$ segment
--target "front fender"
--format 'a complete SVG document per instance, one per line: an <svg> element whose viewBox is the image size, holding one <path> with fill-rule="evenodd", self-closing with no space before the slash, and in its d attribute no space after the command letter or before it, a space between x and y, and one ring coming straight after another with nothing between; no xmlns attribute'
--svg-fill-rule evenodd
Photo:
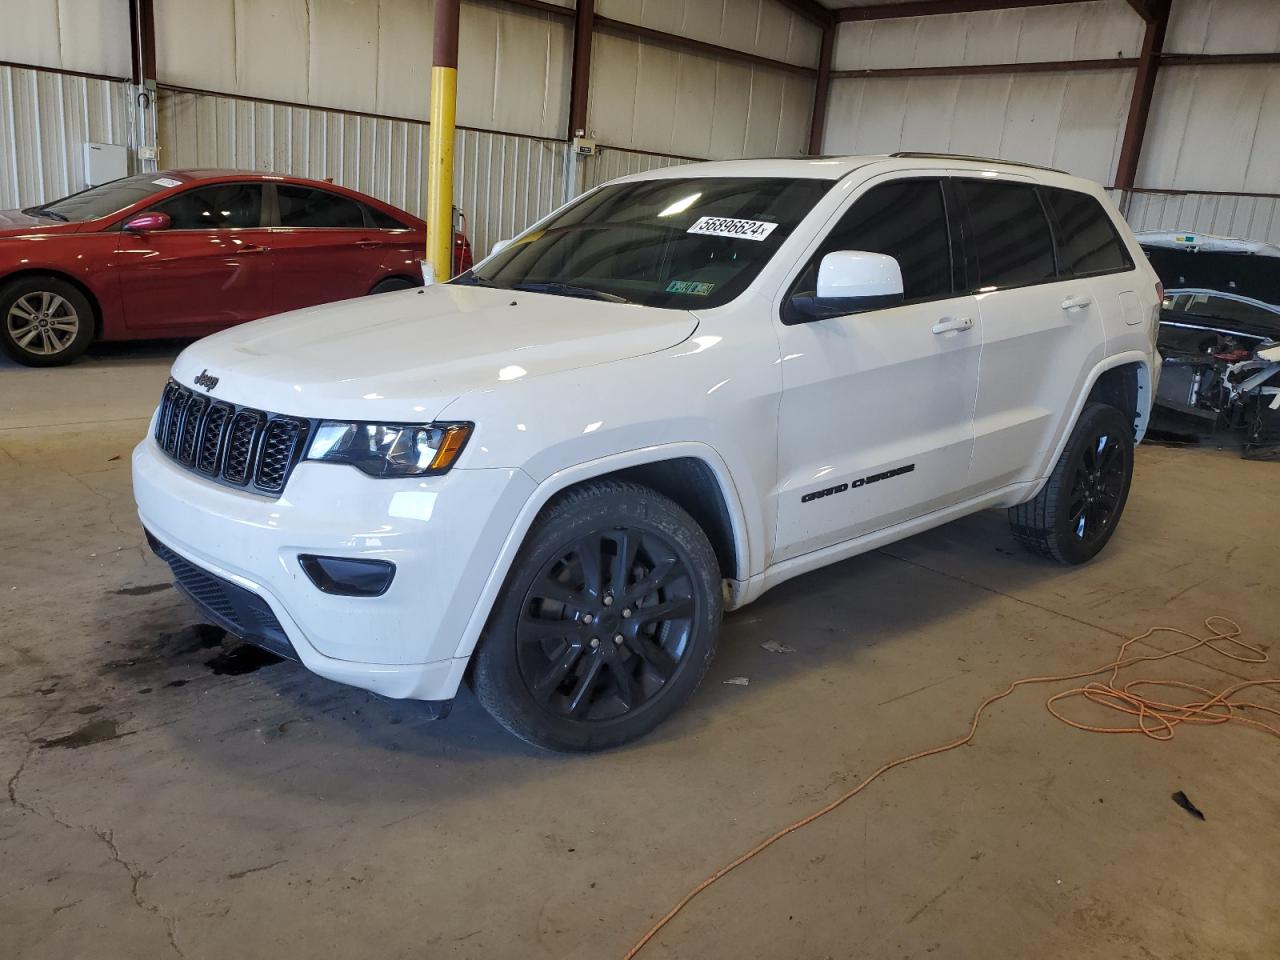
<svg viewBox="0 0 1280 960"><path fill-rule="evenodd" d="M728 465L716 450L707 444L694 441L680 441L646 446L579 463L567 464L541 480L520 510L495 560L455 653L456 657L468 657L476 645L518 552L540 511L557 494L575 485L631 467L682 458L698 459L710 468L720 488L729 516L739 571L755 572L762 560L758 553L763 535L762 521L757 512L747 513Z"/></svg>

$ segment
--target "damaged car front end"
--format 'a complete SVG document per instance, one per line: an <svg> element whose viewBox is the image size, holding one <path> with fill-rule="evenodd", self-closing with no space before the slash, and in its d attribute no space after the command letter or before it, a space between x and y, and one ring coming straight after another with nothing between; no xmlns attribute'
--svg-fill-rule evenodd
<svg viewBox="0 0 1280 960"><path fill-rule="evenodd" d="M1231 433L1242 438L1242 456L1253 459L1280 459L1280 247L1271 244L1184 233L1146 233L1137 236L1165 286L1157 345L1163 360L1163 372L1155 400L1161 411L1198 424L1202 431Z"/></svg>

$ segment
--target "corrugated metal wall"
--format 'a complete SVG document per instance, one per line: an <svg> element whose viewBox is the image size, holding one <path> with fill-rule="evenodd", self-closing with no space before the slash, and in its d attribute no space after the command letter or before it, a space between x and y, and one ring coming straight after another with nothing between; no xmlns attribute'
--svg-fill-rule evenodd
<svg viewBox="0 0 1280 960"><path fill-rule="evenodd" d="M651 154L612 148L601 148L597 154L581 159L581 189L585 191L615 178L662 168L694 162L683 158Z"/></svg>
<svg viewBox="0 0 1280 960"><path fill-rule="evenodd" d="M976 154L1046 164L1107 184L1113 183L1135 71L1130 68L1086 72L839 79L832 84L824 147L829 152L876 153L910 149ZM1168 194L1134 194L1129 200L1129 216L1136 229L1183 229L1275 240L1276 201L1267 197L1205 195L1203 191L1280 194L1280 68L1274 66L1166 66L1160 70L1137 180L1140 187L1170 190ZM1144 26L1126 0L1095 0L1022 9L841 24L832 64L838 70L949 66L1080 59L1133 58L1139 51ZM1165 49L1175 53L1247 53L1280 51L1280 2L1276 0L1176 0Z"/></svg>
<svg viewBox="0 0 1280 960"><path fill-rule="evenodd" d="M1177 194L1153 194L1135 193L1128 196L1126 218L1134 230L1183 231L1280 243L1280 199L1237 195Z"/></svg>
<svg viewBox="0 0 1280 960"><path fill-rule="evenodd" d="M1132 69L1079 72L897 78L845 78L832 82L824 146L827 152L884 153L900 150L938 151L1004 158L1053 166L1109 184L1117 162L1134 76ZM1144 27L1126 0L1093 0L1089 2L942 16L916 17L840 24L833 54L833 69L850 70L993 64L1137 56Z"/></svg>
<svg viewBox="0 0 1280 960"><path fill-rule="evenodd" d="M157 79L164 84L249 97L421 120L428 118L433 4L426 0L165 0L156 4ZM534 136L562 137L566 128L572 39L570 19L512 5L464 3L460 11L458 123Z"/></svg>
<svg viewBox="0 0 1280 960"><path fill-rule="evenodd" d="M595 12L598 17L613 19L798 65L812 67L817 63L822 28L775 0L628 0L595 0Z"/></svg>
<svg viewBox="0 0 1280 960"><path fill-rule="evenodd" d="M600 142L620 148L717 159L802 153L807 142L814 84L810 78L774 68L730 61L598 32L593 45L592 80L587 123L589 133Z"/></svg>
<svg viewBox="0 0 1280 960"><path fill-rule="evenodd" d="M123 82L92 79L37 70L0 66L0 209L29 206L61 197L84 187L83 142L127 144L129 134L127 85Z"/></svg>
<svg viewBox="0 0 1280 960"><path fill-rule="evenodd" d="M1280 193L1280 67L1272 66L1165 67L1159 71L1147 135L1144 146L1136 185L1155 188ZM1273 10L1273 20L1280 24L1280 1Z"/></svg>
<svg viewBox="0 0 1280 960"><path fill-rule="evenodd" d="M425 185L421 173L426 169L427 127L424 123L161 89L159 100L161 167L213 167L267 170L325 179L368 193L420 216L425 214ZM482 256L496 240L505 239L558 206L563 193L566 144L560 141L459 129L455 150L455 202L467 217L474 250Z"/></svg>
<svg viewBox="0 0 1280 960"><path fill-rule="evenodd" d="M1118 158L1134 71L1100 71L989 76L845 79L832 82L824 152L877 154L906 150L934 151L996 157L1051 166L1109 184Z"/></svg>
<svg viewBox="0 0 1280 960"><path fill-rule="evenodd" d="M844 70L990 64L1017 62L1136 57L1140 49L1144 27L1126 0L1097 0L1086 2L942 16L930 16L843 23L839 26L833 57L833 70Z"/></svg>
<svg viewBox="0 0 1280 960"><path fill-rule="evenodd" d="M129 0L1 0L0 5L0 60L48 68L127 78L131 68L129 21Z"/></svg>

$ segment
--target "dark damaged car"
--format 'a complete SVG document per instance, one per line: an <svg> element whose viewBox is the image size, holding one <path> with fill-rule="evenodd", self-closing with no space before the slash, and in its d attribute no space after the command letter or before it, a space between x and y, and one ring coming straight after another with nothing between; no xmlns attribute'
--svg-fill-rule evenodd
<svg viewBox="0 0 1280 960"><path fill-rule="evenodd" d="M1212 430L1241 434L1245 458L1280 459L1280 245L1190 233L1138 233L1138 239L1165 287L1158 342L1164 366L1155 402L1163 411L1196 421Z"/></svg>

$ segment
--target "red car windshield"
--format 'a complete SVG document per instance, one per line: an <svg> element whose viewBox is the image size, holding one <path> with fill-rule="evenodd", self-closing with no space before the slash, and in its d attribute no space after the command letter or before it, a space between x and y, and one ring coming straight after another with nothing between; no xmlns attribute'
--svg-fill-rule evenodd
<svg viewBox="0 0 1280 960"><path fill-rule="evenodd" d="M149 196L160 192L170 186L177 186L177 181L156 182L163 179L162 174L152 173L138 174L93 187L41 206L27 208L23 212L32 216L45 216L55 220L81 222L107 216L120 211Z"/></svg>

